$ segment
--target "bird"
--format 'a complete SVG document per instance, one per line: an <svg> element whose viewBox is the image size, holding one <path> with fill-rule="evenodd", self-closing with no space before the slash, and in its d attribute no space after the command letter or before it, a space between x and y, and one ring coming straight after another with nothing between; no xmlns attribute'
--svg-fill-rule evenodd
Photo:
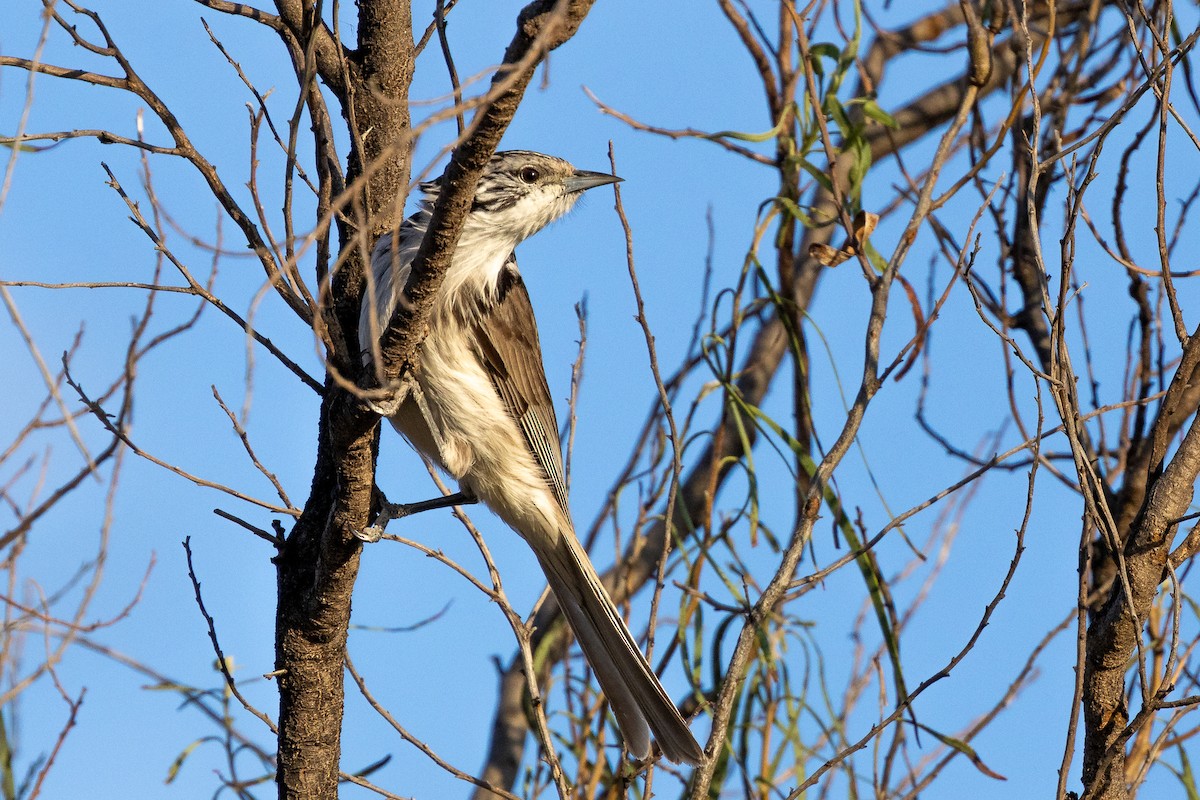
<svg viewBox="0 0 1200 800"><path fill-rule="evenodd" d="M612 709L629 753L642 760L651 756L651 732L667 760L698 766L706 756L647 661L578 540L570 514L557 421L545 374L534 311L515 259L515 247L570 211L585 191L622 180L614 175L577 169L564 159L527 150L496 152L482 174L456 248L431 311L427 334L419 348L407 395L388 412L390 423L408 442L458 482L466 501L481 500L529 544ZM370 280L360 316L359 343L367 369L378 354L377 339L401 299L410 269L429 223L442 178L419 184L424 196L417 211L394 232L382 235L372 251Z"/></svg>

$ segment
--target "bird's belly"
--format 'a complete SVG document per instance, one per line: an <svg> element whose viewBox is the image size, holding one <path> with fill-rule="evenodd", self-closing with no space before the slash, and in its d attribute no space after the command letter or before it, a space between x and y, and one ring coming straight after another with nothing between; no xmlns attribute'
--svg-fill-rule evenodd
<svg viewBox="0 0 1200 800"><path fill-rule="evenodd" d="M510 451L520 444L515 437L515 427L507 419L507 412L488 378L471 358L456 363L444 353L434 351L423 354L420 381L428 407L441 439L440 460L450 474L460 481L495 458L498 452Z"/></svg>
<svg viewBox="0 0 1200 800"><path fill-rule="evenodd" d="M533 456L518 427L489 378L474 357L470 344L464 337L443 335L448 331L439 331L442 335L428 337L422 347L419 380L431 423L439 429L434 436L417 404L410 400L393 421L399 431L419 450L433 458L465 488L469 489L523 536L556 537L559 530L571 524L549 490L544 472Z"/></svg>

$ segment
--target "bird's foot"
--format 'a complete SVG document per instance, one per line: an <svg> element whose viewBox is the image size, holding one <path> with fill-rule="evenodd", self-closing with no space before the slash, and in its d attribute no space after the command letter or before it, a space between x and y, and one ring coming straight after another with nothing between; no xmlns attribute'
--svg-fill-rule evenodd
<svg viewBox="0 0 1200 800"><path fill-rule="evenodd" d="M366 543L374 543L381 539L389 522L425 511L459 505L466 505L478 502L477 498L471 491L461 491L453 494L414 503L402 504L384 503L374 524L364 530L355 532L355 537Z"/></svg>
<svg viewBox="0 0 1200 800"><path fill-rule="evenodd" d="M383 527L376 525L372 525L360 531L354 531L354 536L361 541L365 543L374 543L379 541L385 532Z"/></svg>
<svg viewBox="0 0 1200 800"><path fill-rule="evenodd" d="M402 518L412 513L412 504L402 504L384 503L374 523L370 526L361 531L355 531L355 537L368 544L378 542L384 534L388 523L393 520Z"/></svg>
<svg viewBox="0 0 1200 800"><path fill-rule="evenodd" d="M382 396L362 398L366 408L382 417L389 418L397 414L405 402L415 393L419 393L419 386L410 378L402 378L398 385L393 385L391 391L381 392Z"/></svg>
<svg viewBox="0 0 1200 800"><path fill-rule="evenodd" d="M398 392L389 397L377 400L365 399L364 404L369 410L382 417L389 418L395 415L399 410L406 398L407 392Z"/></svg>

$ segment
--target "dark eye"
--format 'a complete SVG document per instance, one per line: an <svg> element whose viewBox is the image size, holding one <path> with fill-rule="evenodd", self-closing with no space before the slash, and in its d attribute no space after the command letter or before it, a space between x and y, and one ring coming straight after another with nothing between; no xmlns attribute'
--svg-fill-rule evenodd
<svg viewBox="0 0 1200 800"><path fill-rule="evenodd" d="M520 169L519 176L522 181L528 184L534 184L540 177L540 173L538 169L532 166L527 166Z"/></svg>

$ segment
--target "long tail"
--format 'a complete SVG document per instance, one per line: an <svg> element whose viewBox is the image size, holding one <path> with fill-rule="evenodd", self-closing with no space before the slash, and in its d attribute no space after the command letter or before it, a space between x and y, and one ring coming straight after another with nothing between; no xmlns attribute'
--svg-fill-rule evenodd
<svg viewBox="0 0 1200 800"><path fill-rule="evenodd" d="M538 555L552 591L565 614L609 702L630 752L643 759L649 756L651 730L665 757L674 762L697 765L704 760L704 753L654 673L604 588L587 555L571 531L559 537L553 552Z"/></svg>

